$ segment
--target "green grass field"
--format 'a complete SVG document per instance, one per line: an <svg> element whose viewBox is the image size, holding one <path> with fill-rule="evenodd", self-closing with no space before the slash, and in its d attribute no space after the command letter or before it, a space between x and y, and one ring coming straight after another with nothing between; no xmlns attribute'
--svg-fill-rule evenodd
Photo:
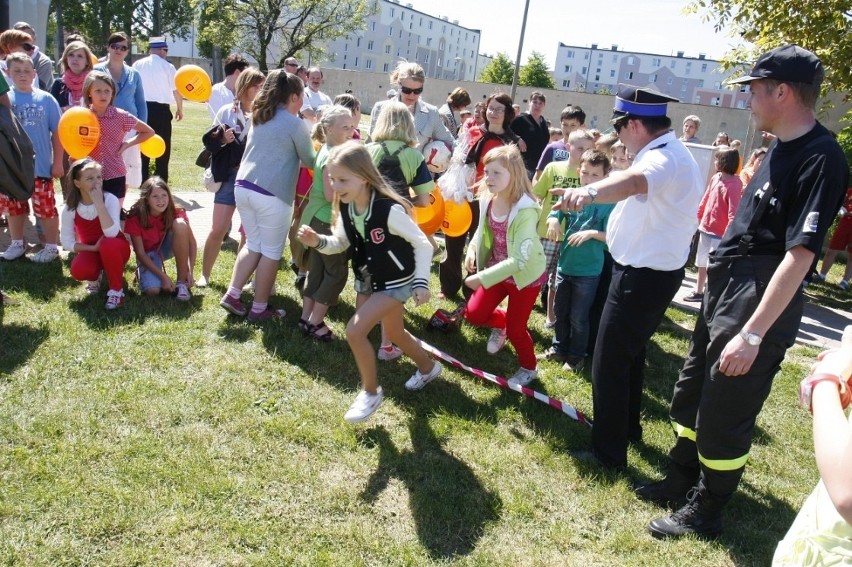
<svg viewBox="0 0 852 567"><path fill-rule="evenodd" d="M673 436L666 417L672 386L684 358L694 317L672 308L649 348L644 410L645 442L631 449L627 474L603 473L572 454L588 447L590 431L551 408L453 369L418 394L401 386L415 369L407 359L378 364L387 399L373 419L354 428L341 419L358 388L358 375L345 341L321 344L302 338L295 325L300 306L290 270L281 268L273 303L288 309L285 320L255 326L225 313L217 304L234 261L235 243L228 241L213 273L214 284L183 305L168 297L144 299L131 287L124 309L106 313L101 296L91 297L68 276L67 262L45 266L23 261L0 264L0 286L19 301L5 310L0 328L0 565L233 565L498 565L683 566L765 565L818 477L811 450L810 416L796 404L796 386L816 352L799 346L791 350L759 421L752 456L740 490L726 510L726 532L720 541L658 542L645 533L645 524L663 511L632 496L631 478L658 478ZM435 301L407 312L408 328L434 345L477 367L506 376L516 369L511 348L491 357L484 352L489 330L466 327L451 336L422 331L434 308L451 304ZM187 104L187 117L175 127L174 186L186 190L197 185L194 159L207 118L203 106ZM591 414L590 377L563 372L556 363L543 363L536 388ZM338 336L353 311L353 293L349 288L327 319ZM541 350L550 338L540 311L535 311L529 326Z"/></svg>

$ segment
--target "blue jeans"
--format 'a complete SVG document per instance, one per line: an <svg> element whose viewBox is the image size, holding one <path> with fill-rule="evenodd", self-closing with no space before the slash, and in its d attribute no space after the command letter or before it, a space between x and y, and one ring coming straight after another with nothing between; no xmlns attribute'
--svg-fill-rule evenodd
<svg viewBox="0 0 852 567"><path fill-rule="evenodd" d="M571 357L581 358L585 356L588 343L589 327L589 312L596 296L597 286L600 276L569 276L557 271L556 277L554 310L556 316L555 333L552 342L552 347L557 353Z"/></svg>

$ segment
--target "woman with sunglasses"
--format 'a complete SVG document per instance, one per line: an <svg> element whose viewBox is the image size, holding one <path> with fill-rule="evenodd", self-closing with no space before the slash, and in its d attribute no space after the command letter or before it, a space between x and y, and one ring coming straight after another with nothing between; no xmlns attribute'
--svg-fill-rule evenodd
<svg viewBox="0 0 852 567"><path fill-rule="evenodd" d="M0 33L0 69L7 83L11 85L12 81L8 74L5 61L7 56L17 52L25 53L30 56L34 53L35 47L29 34L19 30L11 29ZM36 74L33 79L33 88L39 88L38 78Z"/></svg>
<svg viewBox="0 0 852 567"><path fill-rule="evenodd" d="M397 97L388 100L398 100L402 102L408 107L414 118L418 141L418 147L422 149L428 143L433 140L440 140L446 142L451 148L454 141L453 136L446 127L436 107L421 100L421 96L425 82L425 73L422 67L417 63L401 62L390 75L390 82L398 91ZM372 110L370 129L371 134L374 129L379 115L386 104L387 100L376 102Z"/></svg>
<svg viewBox="0 0 852 567"><path fill-rule="evenodd" d="M115 32L108 37L107 47L108 59L93 68L111 76L115 84L116 90L113 106L125 111L143 122L147 123L148 115L144 92L139 72L124 62L129 50L129 38L122 32ZM138 187L142 184L141 163L141 154L138 144L126 149L122 156L126 167L126 178L127 186ZM125 141L136 136L136 130L128 131Z"/></svg>

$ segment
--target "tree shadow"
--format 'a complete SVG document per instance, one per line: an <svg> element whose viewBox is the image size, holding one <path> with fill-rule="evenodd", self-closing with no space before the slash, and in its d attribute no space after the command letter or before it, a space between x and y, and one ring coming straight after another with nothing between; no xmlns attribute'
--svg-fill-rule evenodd
<svg viewBox="0 0 852 567"><path fill-rule="evenodd" d="M475 549L487 526L499 520L503 504L498 494L484 487L470 467L442 447L426 416L419 413L412 418L409 426L413 449L400 451L394 445L388 432L380 425L361 434L362 442L379 449L379 463L359 497L369 505L377 500L392 478L400 479L408 491L410 507L419 540L433 559L446 560L468 555Z"/></svg>
<svg viewBox="0 0 852 567"><path fill-rule="evenodd" d="M12 262L0 262L0 280L4 289L12 295L27 296L38 302L47 302L51 300L58 294L80 284L63 273L63 269L67 271L69 264L68 260L54 261L44 264L40 264L23 259Z"/></svg>
<svg viewBox="0 0 852 567"><path fill-rule="evenodd" d="M137 325L152 317L161 319L165 318L175 320L186 319L191 317L193 313L201 310L204 297L195 294L190 301L178 301L170 294L164 294L154 297L148 297L130 289L125 291L125 303L121 308L111 311L104 308L106 298L104 292L71 300L68 305L89 328L97 330L103 330L122 325Z"/></svg>
<svg viewBox="0 0 852 567"><path fill-rule="evenodd" d="M16 324L6 325L2 323L2 301L0 301L0 344L2 348L0 358L0 376L10 374L17 368L25 364L42 343L48 339L50 332L46 323L35 326Z"/></svg>

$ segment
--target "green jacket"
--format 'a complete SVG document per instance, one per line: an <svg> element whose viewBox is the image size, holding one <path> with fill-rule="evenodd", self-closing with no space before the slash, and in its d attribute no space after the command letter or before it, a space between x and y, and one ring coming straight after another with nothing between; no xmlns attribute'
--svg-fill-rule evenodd
<svg viewBox="0 0 852 567"><path fill-rule="evenodd" d="M526 287L538 279L544 272L546 265L545 255L536 229L540 213L540 208L531 196L523 195L510 211L507 232L507 259L491 267L479 269L487 264L492 252L493 238L488 222L488 205L491 199L484 197L479 199L480 212L479 225L469 245L468 254L475 254L479 276L483 286L488 288L513 276L518 289Z"/></svg>

